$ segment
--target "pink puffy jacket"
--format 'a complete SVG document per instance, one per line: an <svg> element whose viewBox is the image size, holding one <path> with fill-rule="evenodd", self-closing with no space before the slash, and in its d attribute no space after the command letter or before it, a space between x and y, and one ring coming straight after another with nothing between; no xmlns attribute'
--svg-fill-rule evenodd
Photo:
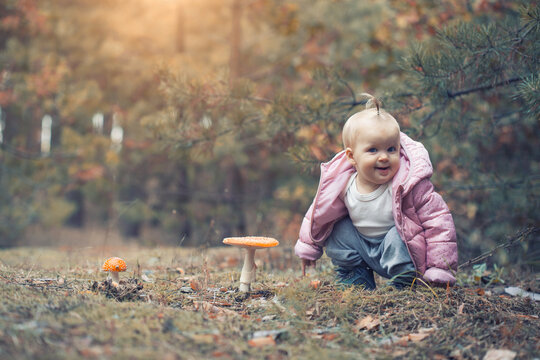
<svg viewBox="0 0 540 360"><path fill-rule="evenodd" d="M455 228L451 213L441 196L434 191L434 187L430 180L433 171L428 152L422 144L413 140L401 132L400 168L392 180L393 214L396 227L407 247L416 269L429 282L455 284L454 274L457 269L458 257ZM322 249L336 222L348 214L343 200L344 190L350 177L355 170L348 160L343 150L330 161L322 164L319 186L314 200L305 216L301 226L299 238L295 246L295 254L303 259L316 260L324 253Z"/></svg>

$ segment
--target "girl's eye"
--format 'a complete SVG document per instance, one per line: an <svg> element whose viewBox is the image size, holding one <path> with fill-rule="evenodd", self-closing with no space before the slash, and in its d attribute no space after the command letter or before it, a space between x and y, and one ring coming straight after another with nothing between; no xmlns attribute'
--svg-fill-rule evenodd
<svg viewBox="0 0 540 360"><path fill-rule="evenodd" d="M395 152L397 150L395 146L394 148L393 146L389 148L388 147L388 152Z"/></svg>
<svg viewBox="0 0 540 360"><path fill-rule="evenodd" d="M377 151L377 149L375 148L371 148L367 151L371 153L376 153Z"/></svg>

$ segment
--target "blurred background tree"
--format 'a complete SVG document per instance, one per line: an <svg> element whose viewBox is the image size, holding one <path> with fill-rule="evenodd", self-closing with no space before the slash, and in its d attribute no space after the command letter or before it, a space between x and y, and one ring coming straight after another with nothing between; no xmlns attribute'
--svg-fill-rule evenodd
<svg viewBox="0 0 540 360"><path fill-rule="evenodd" d="M131 58L133 42L122 43L116 39L110 25L119 10L114 8L121 3L112 1L96 3L88 1L2 1L1 17L2 37L0 42L2 71L0 106L2 110L2 151L0 158L3 168L0 180L3 185L0 228L2 245L13 244L22 235L19 231L33 224L49 227L65 224L82 227L88 222L111 223L117 202L121 201L116 183L117 173L123 173L122 166L132 167L131 163L119 160L125 152L120 152L121 140L126 149L137 145L137 141L119 138L123 131L138 134L140 128L125 121L125 117L142 115L160 101L159 96L151 91L149 84L156 84L154 74L148 70L148 65ZM50 139L43 139L43 121L46 117L51 121ZM114 128L118 139L110 139Z"/></svg>
<svg viewBox="0 0 540 360"><path fill-rule="evenodd" d="M217 245L225 235L263 234L278 237L286 244L294 244L303 215L316 191L319 165L341 149L340 130L347 117L362 108L365 100L356 94L369 92L382 97L386 108L397 116L403 130L427 145L436 169L434 181L452 208L458 229L463 259L486 250L526 225L538 225L538 17L537 1L509 2L494 0L410 1L376 0L365 2L346 0L271 0L131 1L12 1L0 5L2 79L0 85L2 120L0 235L4 246L23 242L28 224L42 230L67 224L87 231L91 226L121 231L125 238L136 238L143 244ZM52 143L50 153L42 154L39 138L43 116L52 117ZM512 254L527 262L538 262L537 237ZM499 254L498 261L508 262L507 254Z"/></svg>

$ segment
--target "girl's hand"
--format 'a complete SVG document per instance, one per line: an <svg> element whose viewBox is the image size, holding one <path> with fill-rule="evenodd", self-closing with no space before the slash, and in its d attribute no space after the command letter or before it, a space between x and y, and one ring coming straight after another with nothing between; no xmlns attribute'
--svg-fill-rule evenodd
<svg viewBox="0 0 540 360"><path fill-rule="evenodd" d="M316 261L314 260L301 259L302 261L302 275L305 276L306 274L306 267L311 267L309 266L315 267L316 263Z"/></svg>
<svg viewBox="0 0 540 360"><path fill-rule="evenodd" d="M456 281L454 274L448 270L431 267L426 270L423 276L423 278L431 283L435 284L439 284L441 286L446 286L447 284L454 285Z"/></svg>

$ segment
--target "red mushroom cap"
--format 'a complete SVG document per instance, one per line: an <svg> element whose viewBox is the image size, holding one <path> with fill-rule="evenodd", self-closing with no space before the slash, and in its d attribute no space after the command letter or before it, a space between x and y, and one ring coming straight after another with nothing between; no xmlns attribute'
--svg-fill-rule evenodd
<svg viewBox="0 0 540 360"><path fill-rule="evenodd" d="M118 257L112 257L108 259L107 259L103 265L102 269L103 271L120 272L126 271L127 267L127 266L124 260Z"/></svg>

